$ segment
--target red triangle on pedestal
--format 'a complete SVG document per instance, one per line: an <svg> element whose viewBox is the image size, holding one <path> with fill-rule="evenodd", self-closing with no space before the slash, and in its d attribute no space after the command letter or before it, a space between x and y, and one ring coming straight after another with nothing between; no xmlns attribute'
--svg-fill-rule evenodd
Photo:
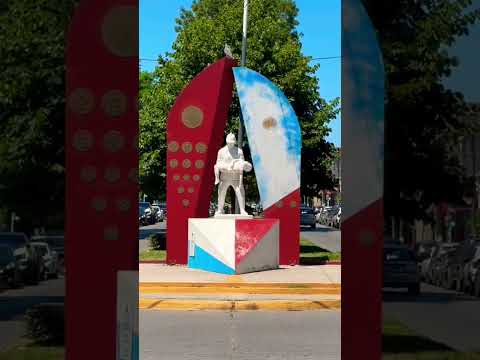
<svg viewBox="0 0 480 360"><path fill-rule="evenodd" d="M235 227L235 265L239 264L245 257L263 238L272 228L277 220L275 219L263 219L255 220L236 220Z"/></svg>

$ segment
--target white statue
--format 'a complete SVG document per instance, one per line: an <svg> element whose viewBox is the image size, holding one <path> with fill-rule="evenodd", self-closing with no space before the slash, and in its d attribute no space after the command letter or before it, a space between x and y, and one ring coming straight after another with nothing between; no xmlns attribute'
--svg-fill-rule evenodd
<svg viewBox="0 0 480 360"><path fill-rule="evenodd" d="M252 165L248 162L244 160L243 152L239 147L235 146L236 142L235 134L229 133L226 138L226 145L218 151L217 160L214 167L215 175L215 185L218 185L218 208L215 215L223 214L225 198L228 189L231 185L235 192L237 200L239 204L241 215L249 215L245 210L245 193L243 185L243 173L244 171L248 172L252 170Z"/></svg>

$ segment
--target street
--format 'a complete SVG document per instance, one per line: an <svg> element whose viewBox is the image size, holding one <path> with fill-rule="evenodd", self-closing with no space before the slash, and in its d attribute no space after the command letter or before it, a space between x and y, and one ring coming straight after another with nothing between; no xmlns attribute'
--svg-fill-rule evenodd
<svg viewBox="0 0 480 360"><path fill-rule="evenodd" d="M166 230L166 221L161 222L156 224L140 227L139 232L139 252L141 252L147 249L149 244L148 243L148 237L153 234L158 233L165 232Z"/></svg>
<svg viewBox="0 0 480 360"><path fill-rule="evenodd" d="M447 345L459 351L480 351L479 335L480 331L480 299L422 283L421 294L417 297L409 295L402 291L384 291L383 313L385 319L396 320L402 323L418 334Z"/></svg>
<svg viewBox="0 0 480 360"><path fill-rule="evenodd" d="M331 252L341 252L341 231L338 229L319 224L317 224L315 229L302 228L300 237L308 240L312 242L316 245L322 248Z"/></svg>
<svg viewBox="0 0 480 360"><path fill-rule="evenodd" d="M269 312L255 311L235 312L209 311L190 312L140 311L140 360L198 360L202 359L215 360L233 359L238 360L264 359L277 360L295 360L299 359L310 360L340 360L340 311Z"/></svg>
<svg viewBox="0 0 480 360"><path fill-rule="evenodd" d="M26 310L37 304L48 302L64 302L65 286L64 278L62 278L42 282L35 286L26 286L23 288L11 290L12 289L0 289L0 332L2 335L0 338L0 351L8 348L16 344L25 333L25 324L23 318L25 314Z"/></svg>

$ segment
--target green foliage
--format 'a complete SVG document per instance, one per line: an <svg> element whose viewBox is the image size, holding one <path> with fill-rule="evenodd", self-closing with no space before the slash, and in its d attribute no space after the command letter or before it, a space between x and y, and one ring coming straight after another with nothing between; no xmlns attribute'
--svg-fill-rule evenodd
<svg viewBox="0 0 480 360"><path fill-rule="evenodd" d="M166 250L166 234L164 233L155 233L157 234L153 234L148 237L149 244L149 248L152 250Z"/></svg>
<svg viewBox="0 0 480 360"><path fill-rule="evenodd" d="M48 303L38 305L28 310L26 313L27 333L28 337L38 343L45 343L57 345L61 345L64 344L64 335L65 331L64 320L64 304Z"/></svg>
<svg viewBox="0 0 480 360"><path fill-rule="evenodd" d="M427 218L427 208L433 203L447 202L458 203L462 202L465 178L463 169L459 163L458 148L462 138L476 130L469 118L471 110L461 94L445 88L442 83L458 64L458 60L448 54L446 50L459 36L467 34L469 26L478 21L480 10L471 11L472 0L449 0L427 1L405 0L397 2L388 2L373 0L363 0L377 30L384 59L387 85L385 117L385 208L387 215L400 216L407 220Z"/></svg>
<svg viewBox="0 0 480 360"><path fill-rule="evenodd" d="M65 32L76 1L72 0L42 0L38 1L21 0L5 2L0 11L0 109L0 185L0 204L9 211L15 211L21 218L26 228L38 225L45 225L49 216L63 211L64 203L64 107L65 69L64 62Z"/></svg>
<svg viewBox="0 0 480 360"><path fill-rule="evenodd" d="M177 37L172 47L173 51L159 57L158 65L152 74L142 73L140 78L141 84L140 109L140 180L142 190L155 198L163 196L165 184L165 168L166 148L165 139L166 119L175 99L188 82L208 65L223 57L223 50L226 43L230 46L236 59L241 57L243 0L198 0L193 2L191 9L182 9L176 21ZM301 123L303 139L302 190L304 195L316 195L319 189L331 187L332 183L329 168L333 146L325 140L330 130L327 125L339 113L339 99L328 103L321 98L315 73L319 65L310 65L311 58L303 55L300 42L301 36L296 30L298 10L293 0L257 0L250 3L249 16L249 28L246 66L261 73L279 86L291 102ZM227 131L236 132L240 113L238 101L234 100L231 106ZM258 198L257 189L253 175L246 175L245 180L248 199ZM244 148L247 159L249 158L248 143Z"/></svg>

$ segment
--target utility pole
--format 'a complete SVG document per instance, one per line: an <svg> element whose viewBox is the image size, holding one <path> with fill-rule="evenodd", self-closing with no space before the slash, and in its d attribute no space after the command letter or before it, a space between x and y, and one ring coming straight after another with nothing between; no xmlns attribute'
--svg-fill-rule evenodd
<svg viewBox="0 0 480 360"><path fill-rule="evenodd" d="M243 22L242 45L241 63L241 67L244 67L246 63L246 57L247 39L248 17L248 12L249 2L248 0L244 0ZM239 123L238 134L237 138L238 146L241 150L243 147L243 118L242 113L240 110ZM235 201L235 212L237 215L240 211L238 201Z"/></svg>
<svg viewBox="0 0 480 360"><path fill-rule="evenodd" d="M476 152L475 135L472 135L471 138L472 163L472 172L474 184L473 183L472 216L472 234L473 238L476 238L476 211L478 198L477 185L477 181L476 158Z"/></svg>

